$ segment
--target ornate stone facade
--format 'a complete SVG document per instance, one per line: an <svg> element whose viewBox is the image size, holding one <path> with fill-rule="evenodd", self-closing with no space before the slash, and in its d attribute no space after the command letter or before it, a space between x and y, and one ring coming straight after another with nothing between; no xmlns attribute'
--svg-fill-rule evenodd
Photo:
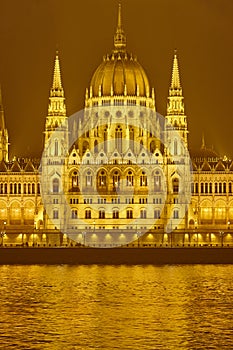
<svg viewBox="0 0 233 350"><path fill-rule="evenodd" d="M8 136L4 120L3 108L1 108L0 143L0 214L1 230L5 244L68 244L72 242L94 246L108 246L132 244L156 245L185 244L220 244L224 241L230 243L232 239L233 207L232 191L233 171L233 163L227 159L223 159L205 146L204 139L200 151L191 153L191 159L188 150L188 130L182 89L180 79L177 53L174 55L167 107L167 116L163 117L156 113L154 90L151 86L144 70L136 58L126 51L126 38L121 21L121 10L119 5L117 28L112 52L104 57L103 61L94 73L86 93L84 110L69 118L67 118L64 92L61 80L59 57L56 55L52 87L50 92L48 114L45 124L45 146L41 161L23 159L8 161Z"/></svg>

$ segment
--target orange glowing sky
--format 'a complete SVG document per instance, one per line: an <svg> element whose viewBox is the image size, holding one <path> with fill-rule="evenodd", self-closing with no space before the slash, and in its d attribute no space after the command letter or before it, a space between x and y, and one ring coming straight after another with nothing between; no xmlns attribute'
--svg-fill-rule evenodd
<svg viewBox="0 0 233 350"><path fill-rule="evenodd" d="M0 22L0 41L1 45L0 64L0 79L4 102L6 122L10 138L10 154L20 156L41 156L44 125L47 112L49 90L51 86L54 60L56 49L59 48L63 82L65 90L68 116L83 108L85 89L89 84L92 74L102 60L103 55L111 51L113 46L113 36L116 26L118 1L114 0L67 0L17 0L1 1ZM233 158L233 117L232 112L233 90L233 0L122 0L123 26L127 36L128 51L135 54L149 76L151 86L155 86L157 111L164 115L166 111L166 99L170 82L173 53L174 49L178 50L182 86L185 99L186 113L188 117L189 139L191 147L199 147L201 143L201 136L204 131L207 146L214 145L215 149L222 155L226 154Z"/></svg>

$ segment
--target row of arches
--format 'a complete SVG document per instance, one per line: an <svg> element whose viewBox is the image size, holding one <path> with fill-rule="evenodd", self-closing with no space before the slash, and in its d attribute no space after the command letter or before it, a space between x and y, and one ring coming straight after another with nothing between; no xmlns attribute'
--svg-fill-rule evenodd
<svg viewBox="0 0 233 350"><path fill-rule="evenodd" d="M149 177L147 171L141 169L139 173L135 173L134 169L129 169L123 173L120 169L114 169L110 171L110 172L104 169L100 169L94 177L94 172L88 169L81 175L77 170L73 170L70 174L69 179L69 192L79 192L83 188L92 188L95 184L97 189L105 191L109 189L137 187L146 187L150 186L150 189L154 192L162 192L166 190L166 182L163 175L161 171L155 170ZM60 179L54 178L52 181L52 192L57 194L60 190ZM179 179L176 177L172 179L172 189L173 193L179 193Z"/></svg>
<svg viewBox="0 0 233 350"><path fill-rule="evenodd" d="M38 183L22 183L20 182L8 183L4 182L6 183L0 183L0 194L29 194L27 195L34 194L40 194L40 184Z"/></svg>
<svg viewBox="0 0 233 350"><path fill-rule="evenodd" d="M113 208L111 212L107 211L103 208L99 208L97 214L97 218L95 219L104 219L109 218L116 219L120 219L124 218L129 219L133 219L134 217L134 212L132 208L128 208L123 212L121 212L119 208ZM84 211L84 215L85 219L91 219L95 217L96 217L96 211L94 216L91 208L86 208ZM139 208L139 218L141 219L145 219L149 218L148 213L148 212L145 208L141 208L140 210ZM78 212L78 208L72 208L71 211L71 219L77 219L79 216ZM160 219L161 217L161 210L157 208L153 211L154 219ZM108 215L105 214L108 213Z"/></svg>
<svg viewBox="0 0 233 350"><path fill-rule="evenodd" d="M138 173L133 170L135 169L129 169L123 173L120 169L115 169L108 171L104 169L100 169L96 175L96 177L91 170L87 170L84 174L80 175L78 171L74 170L70 175L69 187L70 191L79 191L81 187L91 187L95 184L98 190L107 190L107 188L120 188L124 187L128 188L136 186L139 187L145 187L152 186L154 192L160 192L165 191L166 186L166 182L164 181L164 177L161 171L157 170L152 173L152 175L148 175L147 171L141 170ZM175 179L173 187L175 192L178 192L179 186L179 180Z"/></svg>
<svg viewBox="0 0 233 350"><path fill-rule="evenodd" d="M228 194L226 193L232 194L232 188L233 190L232 182L219 182L215 181L217 182L200 182L202 183L197 182L193 183L192 186L192 193L197 194L214 194L212 193L221 194Z"/></svg>
<svg viewBox="0 0 233 350"><path fill-rule="evenodd" d="M34 222L34 217L36 209L35 203L32 201L28 200L23 203L23 205L18 201L12 201L8 207L7 203L3 201L0 201L0 220L5 221L11 224L33 224Z"/></svg>

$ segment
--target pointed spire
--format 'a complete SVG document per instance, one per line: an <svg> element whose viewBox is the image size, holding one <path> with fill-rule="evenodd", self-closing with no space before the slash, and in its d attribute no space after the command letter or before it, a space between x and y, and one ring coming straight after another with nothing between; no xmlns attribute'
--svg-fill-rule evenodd
<svg viewBox="0 0 233 350"><path fill-rule="evenodd" d="M118 9L118 18L117 27L120 28L122 27L121 10L121 5L119 2Z"/></svg>
<svg viewBox="0 0 233 350"><path fill-rule="evenodd" d="M184 115L184 105L182 92L182 88L180 82L179 70L178 61L176 50L175 50L174 54L172 72L171 84L169 89L169 93L167 111L167 115Z"/></svg>
<svg viewBox="0 0 233 350"><path fill-rule="evenodd" d="M181 89L181 87L179 73L178 61L177 54L176 50L175 49L173 63L172 75L171 88L174 89Z"/></svg>
<svg viewBox="0 0 233 350"><path fill-rule="evenodd" d="M4 111L2 99L2 93L1 84L0 87L0 130L4 130L5 128L5 124Z"/></svg>
<svg viewBox="0 0 233 350"><path fill-rule="evenodd" d="M117 27L116 32L114 36L114 44L115 52L125 52L126 46L126 37L122 27L122 23L121 8L121 4L119 4L118 11Z"/></svg>
<svg viewBox="0 0 233 350"><path fill-rule="evenodd" d="M3 106L2 97L1 85L0 87L0 161L4 160L7 161L8 161L8 145L9 147L8 138L8 132L5 126L4 110Z"/></svg>
<svg viewBox="0 0 233 350"><path fill-rule="evenodd" d="M56 53L54 68L53 77L52 89L51 87L50 93L48 113L49 116L66 116L66 110L64 94L64 90L62 86L61 77L60 64L59 60L58 51Z"/></svg>
<svg viewBox="0 0 233 350"><path fill-rule="evenodd" d="M61 79L60 64L59 60L58 51L56 51L55 63L54 67L53 82L51 92L52 96L63 96L63 89Z"/></svg>
<svg viewBox="0 0 233 350"><path fill-rule="evenodd" d="M204 133L203 131L202 136L202 143L201 148L202 150L206 148L205 140Z"/></svg>

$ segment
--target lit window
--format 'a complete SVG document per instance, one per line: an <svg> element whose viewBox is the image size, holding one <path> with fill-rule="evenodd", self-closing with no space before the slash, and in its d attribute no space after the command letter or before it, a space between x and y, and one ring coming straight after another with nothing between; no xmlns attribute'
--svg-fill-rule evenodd
<svg viewBox="0 0 233 350"><path fill-rule="evenodd" d="M161 185L161 175L160 177L159 172L156 172L156 175L154 177L154 188L155 192L160 192L162 190Z"/></svg>
<svg viewBox="0 0 233 350"><path fill-rule="evenodd" d="M105 187L106 185L106 173L103 171L101 171L98 177L98 183L99 187Z"/></svg>
<svg viewBox="0 0 233 350"><path fill-rule="evenodd" d="M133 186L134 182L134 179L132 171L128 171L128 173L126 177L126 186Z"/></svg>
<svg viewBox="0 0 233 350"><path fill-rule="evenodd" d="M113 175L113 188L119 188L120 186L120 176L118 172L119 171L115 171Z"/></svg>
<svg viewBox="0 0 233 350"><path fill-rule="evenodd" d="M74 188L79 186L79 181L78 174L75 170L72 175L72 187Z"/></svg>
<svg viewBox="0 0 233 350"><path fill-rule="evenodd" d="M147 186L147 176L145 172L143 171L141 176L140 177L140 186Z"/></svg>

